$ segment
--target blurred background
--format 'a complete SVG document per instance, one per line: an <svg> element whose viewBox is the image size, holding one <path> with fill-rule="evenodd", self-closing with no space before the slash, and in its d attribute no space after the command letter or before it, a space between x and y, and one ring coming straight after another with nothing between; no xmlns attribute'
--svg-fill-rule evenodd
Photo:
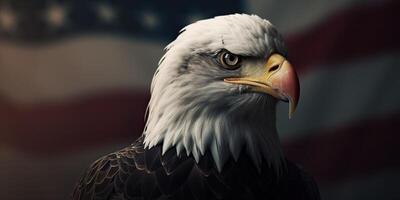
<svg viewBox="0 0 400 200"><path fill-rule="evenodd" d="M304 166L316 179L320 187L323 200L345 200L400 199L399 183L400 175L400 27L400 1L374 0L310 0L300 1L278 0L258 0L188 1L182 0L166 1L122 0L116 1L12 0L0 0L0 199L39 199L43 200L68 199L76 182L89 164L100 156L118 149L132 142L141 134L144 123L144 113L149 97L150 82L165 45L172 41L182 27L197 20L228 13L253 13L270 20L283 35L289 50L289 59L298 70L302 91L298 109L291 121L287 119L287 104L278 104L278 128L286 154L289 158Z"/></svg>

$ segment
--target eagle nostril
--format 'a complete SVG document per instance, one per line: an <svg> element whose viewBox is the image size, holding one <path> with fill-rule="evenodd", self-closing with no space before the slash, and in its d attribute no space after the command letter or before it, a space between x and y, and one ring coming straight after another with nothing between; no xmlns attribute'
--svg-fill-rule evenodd
<svg viewBox="0 0 400 200"><path fill-rule="evenodd" d="M278 64L273 66L267 71L270 72L277 70L279 67L279 66Z"/></svg>

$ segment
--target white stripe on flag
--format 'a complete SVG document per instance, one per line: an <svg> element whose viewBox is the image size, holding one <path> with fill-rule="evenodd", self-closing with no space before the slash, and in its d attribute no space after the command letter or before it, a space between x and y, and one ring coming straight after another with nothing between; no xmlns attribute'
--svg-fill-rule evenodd
<svg viewBox="0 0 400 200"><path fill-rule="evenodd" d="M70 98L79 95L87 95L92 92L103 91L109 89L131 88L145 90L149 90L150 82L158 62L163 52L163 45L156 43L146 42L117 37L96 35L98 36L85 36L63 40L52 44L36 46L20 46L2 41L0 44L0 93L5 96L17 102L30 103L41 101L61 100L65 98Z"/></svg>
<svg viewBox="0 0 400 200"><path fill-rule="evenodd" d="M400 111L400 95L399 91L400 85L400 80L398 76L400 73L400 67L399 53L388 55L379 55L352 62L314 68L314 71L305 74L304 77L300 75L301 90L301 95L297 110L292 119L288 120L287 114L288 110L286 102L278 104L278 130L283 138L289 138L300 137L308 133L322 129L331 128L343 124L358 120L368 119L374 115L392 114Z"/></svg>
<svg viewBox="0 0 400 200"><path fill-rule="evenodd" d="M6 146L1 148L0 153L0 159L4 164L0 165L0 176L4 181L0 181L0 195L1 199L14 200L27 199L56 200L66 200L70 199L73 189L80 177L93 161L107 154L118 150L127 145L121 143L105 146L99 147L86 151L81 151L72 153L67 155L48 157L36 157L33 155L16 151Z"/></svg>

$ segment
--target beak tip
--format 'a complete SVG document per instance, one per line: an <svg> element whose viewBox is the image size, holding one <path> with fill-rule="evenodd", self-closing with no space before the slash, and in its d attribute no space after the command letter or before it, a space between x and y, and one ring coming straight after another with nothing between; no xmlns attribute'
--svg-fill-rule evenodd
<svg viewBox="0 0 400 200"><path fill-rule="evenodd" d="M289 121L292 117L293 115L293 112L289 111L288 116Z"/></svg>

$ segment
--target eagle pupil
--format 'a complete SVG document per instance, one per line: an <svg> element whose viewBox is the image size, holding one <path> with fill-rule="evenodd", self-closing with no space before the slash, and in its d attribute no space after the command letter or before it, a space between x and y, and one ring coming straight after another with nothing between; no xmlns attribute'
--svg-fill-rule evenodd
<svg viewBox="0 0 400 200"><path fill-rule="evenodd" d="M228 53L226 53L225 56L226 64L231 65L236 65L238 60L238 57L235 55Z"/></svg>

